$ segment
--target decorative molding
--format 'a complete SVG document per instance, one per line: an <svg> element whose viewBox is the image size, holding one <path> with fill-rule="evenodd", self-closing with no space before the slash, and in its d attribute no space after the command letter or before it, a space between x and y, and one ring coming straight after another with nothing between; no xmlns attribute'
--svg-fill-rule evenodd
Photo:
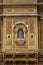
<svg viewBox="0 0 43 65"><path fill-rule="evenodd" d="M23 14L3 14L3 16L39 16L39 14L32 14L34 13L30 14L25 14L27 13Z"/></svg>
<svg viewBox="0 0 43 65"><path fill-rule="evenodd" d="M23 44L23 47L26 41L24 37L23 39L16 39L16 44L20 46L22 46Z"/></svg>
<svg viewBox="0 0 43 65"><path fill-rule="evenodd" d="M22 25L20 24L24 25L26 30L28 30L28 25L27 20L23 19L19 19L21 20L16 20L14 23L13 27L12 27L14 30L17 25Z"/></svg>
<svg viewBox="0 0 43 65"><path fill-rule="evenodd" d="M23 5L43 5L43 2L40 2L36 3L17 3L19 4L11 3L0 3L0 5L6 5L4 6L9 5L18 5L16 6Z"/></svg>

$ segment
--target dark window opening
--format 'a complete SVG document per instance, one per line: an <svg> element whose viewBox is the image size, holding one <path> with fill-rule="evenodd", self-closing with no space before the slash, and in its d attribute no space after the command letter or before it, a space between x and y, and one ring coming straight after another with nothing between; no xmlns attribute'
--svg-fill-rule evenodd
<svg viewBox="0 0 43 65"><path fill-rule="evenodd" d="M22 29L19 29L17 33L17 38L24 38L24 33Z"/></svg>
<svg viewBox="0 0 43 65"><path fill-rule="evenodd" d="M5 54L5 58L12 58L14 56L11 54Z"/></svg>

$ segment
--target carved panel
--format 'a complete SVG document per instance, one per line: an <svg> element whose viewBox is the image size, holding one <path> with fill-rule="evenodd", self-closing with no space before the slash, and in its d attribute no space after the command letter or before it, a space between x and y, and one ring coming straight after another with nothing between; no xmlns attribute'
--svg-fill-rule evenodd
<svg viewBox="0 0 43 65"><path fill-rule="evenodd" d="M29 21L30 25L30 33L29 40L29 44L30 46L35 48L35 46L37 50L38 46L38 32L37 27L38 29L37 24L37 18L34 17L32 20L32 17Z"/></svg>
<svg viewBox="0 0 43 65"><path fill-rule="evenodd" d="M34 33L34 20L30 20L30 34Z"/></svg>
<svg viewBox="0 0 43 65"><path fill-rule="evenodd" d="M13 8L9 7L5 7L3 11L6 15L6 13L9 14L7 13L11 14L9 13L14 13L13 10Z"/></svg>
<svg viewBox="0 0 43 65"><path fill-rule="evenodd" d="M12 40L6 40L6 46L11 46L12 48Z"/></svg>
<svg viewBox="0 0 43 65"><path fill-rule="evenodd" d="M10 18L6 19L6 30L7 34L10 34L12 31L12 20L13 19Z"/></svg>
<svg viewBox="0 0 43 65"><path fill-rule="evenodd" d="M22 8L18 7L20 8L14 8L14 13L17 14L22 13L26 13L26 8L22 7L24 8L20 7Z"/></svg>
<svg viewBox="0 0 43 65"><path fill-rule="evenodd" d="M27 13L25 14L29 13L27 14L37 13L37 7L36 6L32 7L34 6L28 7L15 7L17 8L13 7L14 8L10 7L7 7L6 5L6 8L5 6L3 11L5 14L9 14L7 13L12 14L23 14Z"/></svg>
<svg viewBox="0 0 43 65"><path fill-rule="evenodd" d="M35 39L31 39L29 45L29 46L33 46L34 48L35 44Z"/></svg>
<svg viewBox="0 0 43 65"><path fill-rule="evenodd" d="M6 17L5 16L4 21L6 24L5 23L4 28L7 30L3 31L6 33L4 33L4 37L5 41L4 46L5 49L9 49L12 48L12 18L10 17Z"/></svg>

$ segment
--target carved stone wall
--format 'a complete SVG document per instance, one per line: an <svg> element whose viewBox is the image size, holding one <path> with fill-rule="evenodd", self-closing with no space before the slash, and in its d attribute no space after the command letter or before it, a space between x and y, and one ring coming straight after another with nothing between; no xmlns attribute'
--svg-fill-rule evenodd
<svg viewBox="0 0 43 65"><path fill-rule="evenodd" d="M26 52L26 53L30 50L35 49L33 50L37 49L38 49L38 39L37 41L38 37L37 31L38 33L37 28L37 17L4 17L4 23L5 21L4 28L6 28L2 31L4 31L4 37L3 42L5 40L3 47L6 51L7 48L9 51L12 50L12 52L16 52L14 53L19 52ZM17 36L16 31L17 30L14 30L13 26L15 25L14 22L19 22L17 21L24 22L25 24L25 19L27 23L28 21L28 28L27 32L25 32L25 38L26 41L24 45L20 46L16 44L16 39L17 41L16 34ZM24 28L24 32L25 30L25 26L23 25L19 25L19 24L15 27L18 27L16 29L22 28L23 30ZM36 50L36 51L37 51L38 50Z"/></svg>

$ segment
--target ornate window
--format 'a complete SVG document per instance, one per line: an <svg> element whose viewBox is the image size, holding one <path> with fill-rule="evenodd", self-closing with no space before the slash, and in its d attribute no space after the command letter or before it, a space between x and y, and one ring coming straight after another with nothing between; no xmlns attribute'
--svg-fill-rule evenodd
<svg viewBox="0 0 43 65"><path fill-rule="evenodd" d="M15 32L15 41L17 45L24 45L26 42L26 33L28 29L28 25L27 21L26 21L22 20L24 21L19 21L14 23L13 28ZM19 27L19 25L20 25L20 26ZM22 28L22 26L23 26L23 27Z"/></svg>

